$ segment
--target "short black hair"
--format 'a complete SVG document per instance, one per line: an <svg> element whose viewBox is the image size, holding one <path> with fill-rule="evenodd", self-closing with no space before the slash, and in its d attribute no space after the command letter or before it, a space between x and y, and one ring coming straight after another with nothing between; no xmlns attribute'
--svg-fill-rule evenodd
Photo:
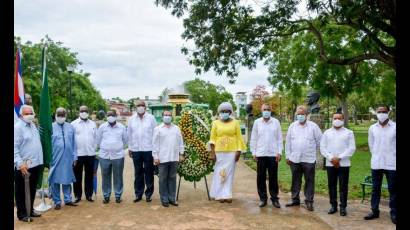
<svg viewBox="0 0 410 230"><path fill-rule="evenodd" d="M386 110L389 111L390 111L390 107L386 104L379 104L376 109L376 110L381 107L388 109Z"/></svg>

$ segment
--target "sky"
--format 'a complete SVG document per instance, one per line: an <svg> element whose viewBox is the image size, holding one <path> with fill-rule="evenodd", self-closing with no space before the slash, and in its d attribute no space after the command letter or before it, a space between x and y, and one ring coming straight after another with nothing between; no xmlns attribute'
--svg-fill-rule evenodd
<svg viewBox="0 0 410 230"><path fill-rule="evenodd" d="M235 84L229 84L229 80L224 76L218 76L212 71L202 75L195 75L193 66L188 65L187 57L180 52L183 42L180 36L183 31L182 20L171 15L170 11L154 4L154 0L123 0L119 1L109 0L30 0L14 0L14 35L21 37L23 42L27 41L38 42L47 35L54 41L62 41L63 45L78 53L78 58L83 64L78 68L91 74L90 79L93 84L101 93L104 98L118 97L125 99L148 96L152 98L157 98L165 87L176 88L185 81L192 80L197 77L215 84L223 85L233 95L240 91L251 92L256 85L265 85L270 92L270 87L267 80L268 72L266 65L258 64L257 69L249 70L242 68Z"/></svg>

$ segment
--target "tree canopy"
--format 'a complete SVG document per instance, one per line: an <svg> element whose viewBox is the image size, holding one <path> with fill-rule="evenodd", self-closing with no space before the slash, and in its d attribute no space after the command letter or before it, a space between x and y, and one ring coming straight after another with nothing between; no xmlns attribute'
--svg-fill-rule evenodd
<svg viewBox="0 0 410 230"><path fill-rule="evenodd" d="M306 1L298 0L287 0L260 2L261 7L250 5L246 2L238 0L156 0L156 4L172 10L172 14L178 17L183 17L184 13L188 12L183 21L185 30L181 37L188 43L182 49L183 54L188 55L190 64L195 65L197 74L212 69L219 75L225 74L234 82L240 66L244 66L252 69L256 67L257 61L266 59L270 51L269 46L279 38L307 32L315 37L315 58L326 64L347 66L367 60L376 60L385 64L395 70L396 66L395 54L396 48L396 0L308 0L304 10L308 13L306 17L298 15L298 5ZM357 42L353 44L348 44L335 52L329 52L327 47L332 45L333 41L327 41L323 39L323 31L330 24L342 25L351 29L356 35ZM357 52L352 53L345 50L356 50ZM192 42L194 47L190 46L188 42ZM352 46L361 46L356 48L352 49Z"/></svg>

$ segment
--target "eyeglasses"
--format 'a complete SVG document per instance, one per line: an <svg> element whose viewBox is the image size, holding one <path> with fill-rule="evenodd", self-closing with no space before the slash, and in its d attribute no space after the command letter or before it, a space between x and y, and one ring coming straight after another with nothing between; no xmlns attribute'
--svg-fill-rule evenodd
<svg viewBox="0 0 410 230"><path fill-rule="evenodd" d="M221 110L220 113L230 113L232 111L228 110Z"/></svg>
<svg viewBox="0 0 410 230"><path fill-rule="evenodd" d="M386 114L390 111L380 111L376 112L379 114L380 113L385 113Z"/></svg>

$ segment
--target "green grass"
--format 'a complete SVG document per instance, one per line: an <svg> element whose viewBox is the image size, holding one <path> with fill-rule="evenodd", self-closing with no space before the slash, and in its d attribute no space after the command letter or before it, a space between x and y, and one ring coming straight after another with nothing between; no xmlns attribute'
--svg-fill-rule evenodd
<svg viewBox="0 0 410 230"><path fill-rule="evenodd" d="M362 191L360 183L364 180L365 176L371 175L370 161L371 157L368 147L368 133L367 135L368 125L367 128L360 127L361 131L355 131L356 151L351 159L351 165L349 179L349 193L348 195L349 199L357 199L361 198ZM282 192L289 192L291 185L291 172L289 167L286 163L285 157L283 155L283 159L280 161L278 171L278 179L280 188ZM315 183L315 193L324 195L328 195L328 190L327 175L326 170L320 170L316 170ZM245 163L252 169L256 170L256 163L251 157L250 153L247 153L251 160L246 160ZM371 188L367 187L366 190L366 199L370 199L370 194ZM382 197L387 198L388 194L387 190L382 189ZM387 183L385 177L382 183ZM361 130L367 130L364 132Z"/></svg>

